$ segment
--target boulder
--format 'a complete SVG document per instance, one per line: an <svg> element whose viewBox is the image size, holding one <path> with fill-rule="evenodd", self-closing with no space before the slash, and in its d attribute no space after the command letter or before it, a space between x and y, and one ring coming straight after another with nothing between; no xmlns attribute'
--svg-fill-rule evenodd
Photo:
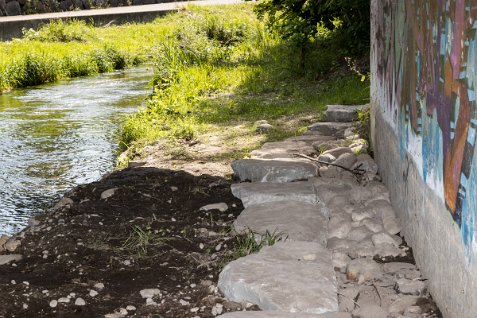
<svg viewBox="0 0 477 318"><path fill-rule="evenodd" d="M347 268L347 277L349 280L361 283L366 281L372 280L381 276L382 274L381 266L373 260L368 258L361 258L359 259L355 259L349 262Z"/></svg>
<svg viewBox="0 0 477 318"><path fill-rule="evenodd" d="M245 232L249 230L259 234L265 235L266 233L275 234L292 240L317 242L326 247L327 235L328 213L323 208L313 204L303 202L286 200L288 201L269 202L250 206L244 210L234 222L234 228L239 232Z"/></svg>
<svg viewBox="0 0 477 318"><path fill-rule="evenodd" d="M344 138L345 132L348 129L353 129L353 125L352 123L344 122L319 122L313 124L308 127L308 130L313 132L317 132L324 135L332 136L336 138Z"/></svg>
<svg viewBox="0 0 477 318"><path fill-rule="evenodd" d="M318 243L294 241L279 242L272 246L265 247L258 253L243 257L228 264L219 275L218 287L228 299L237 302L247 302L258 305L262 310L273 310L289 312L302 312L319 314L338 311L337 285L330 252Z"/></svg>
<svg viewBox="0 0 477 318"><path fill-rule="evenodd" d="M232 168L236 177L241 181L264 182L274 182L279 183L290 182L300 180L305 180L314 177L318 175L318 167L311 163L299 161L271 160L242 159L232 162Z"/></svg>

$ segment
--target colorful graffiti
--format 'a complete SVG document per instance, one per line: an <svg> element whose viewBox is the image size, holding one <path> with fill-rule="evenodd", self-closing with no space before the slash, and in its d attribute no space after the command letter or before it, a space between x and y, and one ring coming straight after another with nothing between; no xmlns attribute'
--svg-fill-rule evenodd
<svg viewBox="0 0 477 318"><path fill-rule="evenodd" d="M379 9L374 11L374 27L376 40L373 46L376 68L376 75L382 92L381 101L387 101L387 119L395 128L400 140L401 150L411 154L421 167L423 179L442 199L457 225L461 228L463 240L469 258L477 252L477 247L474 231L477 227L477 172L472 168L477 168L477 158L475 151L477 120L476 90L477 82L477 0L406 0L400 1L387 0L378 2Z"/></svg>

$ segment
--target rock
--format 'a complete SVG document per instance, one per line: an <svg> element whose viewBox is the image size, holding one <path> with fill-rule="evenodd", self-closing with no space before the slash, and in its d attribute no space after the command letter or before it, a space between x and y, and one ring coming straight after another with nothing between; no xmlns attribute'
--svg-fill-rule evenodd
<svg viewBox="0 0 477 318"><path fill-rule="evenodd" d="M119 188L113 188L106 190L101 193L101 199L105 200L113 196L118 189Z"/></svg>
<svg viewBox="0 0 477 318"><path fill-rule="evenodd" d="M339 165L348 169L351 169L357 160L355 155L351 153L345 153L341 155L334 161L334 165L335 164Z"/></svg>
<svg viewBox="0 0 477 318"><path fill-rule="evenodd" d="M8 264L12 262L17 262L22 260L23 258L23 256L19 254L9 254L7 255L0 255L0 265L3 265Z"/></svg>
<svg viewBox="0 0 477 318"><path fill-rule="evenodd" d="M388 312L384 309L377 305L369 304L364 306L363 306L353 312L353 317L360 318L387 318Z"/></svg>
<svg viewBox="0 0 477 318"><path fill-rule="evenodd" d="M0 236L0 252L2 252L5 250L5 246L6 242L11 238L7 235L4 234Z"/></svg>
<svg viewBox="0 0 477 318"><path fill-rule="evenodd" d="M402 249L395 246L396 245L386 243L382 243L375 246L375 255L383 258L387 257L391 257L406 256L406 252Z"/></svg>
<svg viewBox="0 0 477 318"><path fill-rule="evenodd" d="M339 292L339 310L343 312L351 312L357 307L357 303L354 300L359 298L360 291L360 287L355 285L351 286L346 286L345 288L341 288Z"/></svg>
<svg viewBox="0 0 477 318"><path fill-rule="evenodd" d="M49 307L56 308L58 304L58 301L56 300L51 300L49 304L51 306Z"/></svg>
<svg viewBox="0 0 477 318"><path fill-rule="evenodd" d="M332 257L332 261L334 269L336 270L336 269L343 273L346 273L347 264L351 261L351 259L347 254L340 252L333 252Z"/></svg>
<svg viewBox="0 0 477 318"><path fill-rule="evenodd" d="M406 309L419 303L420 303L421 300L425 300L425 298L416 296L404 296L396 300L389 306L388 311L391 313L396 313L403 314Z"/></svg>
<svg viewBox="0 0 477 318"><path fill-rule="evenodd" d="M252 205L268 202L284 201L289 200L299 201L313 204L318 203L318 199L313 182L293 182L284 184L272 183L248 183L232 184L231 189L234 196L242 200L244 207L248 207Z"/></svg>
<svg viewBox="0 0 477 318"><path fill-rule="evenodd" d="M218 210L221 212L224 212L228 210L228 206L227 204L222 202L223 203L219 203L211 204L207 205L200 208L201 211Z"/></svg>
<svg viewBox="0 0 477 318"><path fill-rule="evenodd" d="M346 221L341 218L332 218L329 223L328 228L328 237L330 238L337 237L335 238L343 239L347 237L352 228L351 223Z"/></svg>
<svg viewBox="0 0 477 318"><path fill-rule="evenodd" d="M422 296L426 291L426 287L427 289L425 282L424 282L420 280L412 280L404 278L403 278L396 280L396 288L399 293L406 295L411 295Z"/></svg>
<svg viewBox="0 0 477 318"><path fill-rule="evenodd" d="M348 250L356 248L356 247L358 243L355 241L348 240L344 239L333 238L329 238L327 242L327 248L332 251L345 252L349 251Z"/></svg>
<svg viewBox="0 0 477 318"><path fill-rule="evenodd" d="M336 159L336 157L330 154L320 154L322 155L318 156L317 160L319 160L323 162L331 163L335 161Z"/></svg>
<svg viewBox="0 0 477 318"><path fill-rule="evenodd" d="M11 2L7 2L5 8L6 11L8 16L12 16L21 15L21 7L19 3L20 2L14 1L9 1Z"/></svg>
<svg viewBox="0 0 477 318"><path fill-rule="evenodd" d="M318 175L318 167L311 163L298 161L266 160L243 159L232 162L232 168L236 177L241 181L264 182L271 182L282 183L308 179Z"/></svg>
<svg viewBox="0 0 477 318"><path fill-rule="evenodd" d="M220 274L218 286L228 300L239 302L249 302L257 305L263 310L275 310L291 312L323 313L338 310L336 278L334 272L330 252L319 244L312 242L285 241L279 242L272 246L263 248L258 254L252 254L229 263ZM308 260L311 254L315 255L312 260L307 261L302 257L307 256Z"/></svg>
<svg viewBox="0 0 477 318"><path fill-rule="evenodd" d="M285 201L269 202L250 206L244 210L234 222L234 228L239 232L245 232L249 230L259 234L274 233L292 240L317 242L325 246L327 241L327 228L328 222L327 211L323 208L313 204L289 200Z"/></svg>
<svg viewBox="0 0 477 318"><path fill-rule="evenodd" d="M72 199L67 197L64 197L58 201L54 206L53 209L59 209L65 207L69 207L73 206L74 202Z"/></svg>
<svg viewBox="0 0 477 318"><path fill-rule="evenodd" d="M4 245L6 251L13 252L21 245L21 241L19 240L13 239L15 238L10 238Z"/></svg>
<svg viewBox="0 0 477 318"><path fill-rule="evenodd" d="M378 167L377 165L370 155L366 154L361 154L357 156L357 160L352 169L360 169L371 176L377 175L378 171Z"/></svg>
<svg viewBox="0 0 477 318"><path fill-rule="evenodd" d="M346 147L340 147L338 148L332 149L324 152L322 155L326 155L328 154L336 158L337 158L344 154L351 154L354 156L350 148Z"/></svg>
<svg viewBox="0 0 477 318"><path fill-rule="evenodd" d="M308 130L310 131L317 132L324 135L333 136L337 138L344 138L344 134L346 130L353 127L353 123L341 122L318 122L308 126Z"/></svg>
<svg viewBox="0 0 477 318"><path fill-rule="evenodd" d="M94 288L98 290L100 290L104 289L104 284L102 283L96 283L95 285L94 283Z"/></svg>
<svg viewBox="0 0 477 318"><path fill-rule="evenodd" d="M265 133L270 131L274 129L274 128L275 127L268 123L264 123L257 126L256 131L260 133Z"/></svg>
<svg viewBox="0 0 477 318"><path fill-rule="evenodd" d="M382 223L374 218L366 218L361 221L362 226L363 225L367 227L371 232L378 233L383 231L384 229Z"/></svg>
<svg viewBox="0 0 477 318"><path fill-rule="evenodd" d="M374 217L374 213L365 208L356 208L358 209L354 209L351 215L353 221L361 221L368 218L369 219Z"/></svg>
<svg viewBox="0 0 477 318"><path fill-rule="evenodd" d="M410 270L417 270L416 266L413 264L401 262L390 262L392 263L387 263L383 264L383 269L384 273L389 274L395 274L403 271Z"/></svg>
<svg viewBox="0 0 477 318"><path fill-rule="evenodd" d="M298 153L306 155L313 155L316 153L310 142L304 141L292 141L284 140L286 141L274 142L268 142L262 145L260 149L252 151L250 155L252 159L298 159L294 154ZM303 159L303 161L307 161L307 159Z"/></svg>
<svg viewBox="0 0 477 318"><path fill-rule="evenodd" d="M140 291L140 294L142 298L153 298L154 296L161 295L161 291L157 288L152 288L148 289L144 289Z"/></svg>
<svg viewBox="0 0 477 318"><path fill-rule="evenodd" d="M365 258L361 258L359 259L355 259L349 262L347 269L347 278L352 281L360 283L379 277L382 273L380 265L371 259Z"/></svg>
<svg viewBox="0 0 477 318"><path fill-rule="evenodd" d="M388 233L393 235L398 234L401 230L400 222L395 215L393 207L389 207L381 210L382 216L382 220L384 228Z"/></svg>
<svg viewBox="0 0 477 318"><path fill-rule="evenodd" d="M275 311L238 311L236 312L232 312L221 315L220 318L351 318L351 314L342 312L332 312L321 314L298 313Z"/></svg>
<svg viewBox="0 0 477 318"><path fill-rule="evenodd" d="M76 297L75 304L77 306L85 306L86 304L85 300L82 298L78 297L77 299Z"/></svg>
<svg viewBox="0 0 477 318"><path fill-rule="evenodd" d="M92 297L94 297L98 295L98 292L94 290L90 290L89 292L89 296Z"/></svg>
<svg viewBox="0 0 477 318"><path fill-rule="evenodd" d="M57 302L60 303L68 303L70 302L70 298L66 297L62 297L58 299Z"/></svg>
<svg viewBox="0 0 477 318"><path fill-rule="evenodd" d="M365 226L360 226L350 231L347 237L349 240L358 241L358 242L362 241L372 235L372 232L368 230Z"/></svg>
<svg viewBox="0 0 477 318"><path fill-rule="evenodd" d="M359 105L360 106L354 105L328 105L326 110L323 114L323 121L334 122L351 122L358 121L358 111L363 109L367 106Z"/></svg>
<svg viewBox="0 0 477 318"><path fill-rule="evenodd" d="M382 244L390 244L395 246L398 247L402 244L402 240L400 237L396 236L392 236L386 233L383 232L372 235L371 239L374 245L376 246Z"/></svg>
<svg viewBox="0 0 477 318"><path fill-rule="evenodd" d="M312 146L316 151L316 152L320 153L336 148L345 146L345 144L343 140L330 140L328 141L319 141L313 142Z"/></svg>

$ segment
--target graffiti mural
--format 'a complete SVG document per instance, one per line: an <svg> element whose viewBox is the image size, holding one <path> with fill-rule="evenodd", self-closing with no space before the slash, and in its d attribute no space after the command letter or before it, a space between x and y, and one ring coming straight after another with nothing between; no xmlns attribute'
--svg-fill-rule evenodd
<svg viewBox="0 0 477 318"><path fill-rule="evenodd" d="M399 137L401 152L410 154L421 170L423 179L442 199L456 224L461 228L463 240L469 260L477 253L477 246L474 231L477 227L477 160L475 152L477 121L476 91L477 85L477 0L404 0L400 1L382 0L373 10L376 41L373 45L376 80L381 101L385 101L386 120L391 124Z"/></svg>

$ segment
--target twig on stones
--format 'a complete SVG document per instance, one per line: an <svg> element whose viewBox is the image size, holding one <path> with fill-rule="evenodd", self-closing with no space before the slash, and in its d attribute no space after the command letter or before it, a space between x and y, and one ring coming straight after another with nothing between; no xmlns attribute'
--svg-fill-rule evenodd
<svg viewBox="0 0 477 318"><path fill-rule="evenodd" d="M353 308L359 307L361 306L357 303L357 301L359 297L360 293L358 291L357 297L356 295L355 299L352 299L348 297L343 294L338 292L337 294L342 297L350 300L353 302L355 307Z"/></svg>
<svg viewBox="0 0 477 318"><path fill-rule="evenodd" d="M373 283L372 285L374 288L379 298L380 302L379 306L381 307L382 305L382 299L379 291L376 285Z"/></svg>
<svg viewBox="0 0 477 318"><path fill-rule="evenodd" d="M294 153L293 155L297 157L301 157L318 163L331 166L337 167L342 169L353 174L358 176L362 176L363 175L365 171L361 169L358 168L353 170L340 165L328 162L313 158L303 154Z"/></svg>

